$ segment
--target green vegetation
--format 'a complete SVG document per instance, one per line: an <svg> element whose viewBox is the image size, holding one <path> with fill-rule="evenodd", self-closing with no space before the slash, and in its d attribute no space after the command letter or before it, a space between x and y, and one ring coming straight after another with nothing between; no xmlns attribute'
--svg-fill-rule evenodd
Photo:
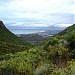
<svg viewBox="0 0 75 75"><path fill-rule="evenodd" d="M27 42L26 42L19 38L8 30L4 25L2 21L0 21L0 55L4 54L13 53L26 50L30 49L32 46L32 45Z"/></svg>
<svg viewBox="0 0 75 75"><path fill-rule="evenodd" d="M10 40L10 42L9 42L4 39L5 41L0 40L0 75L75 75L75 25L72 25L72 26L68 28L62 32L57 35L54 36L48 39L43 43L41 44L43 45L38 45L38 47L32 48L30 48L30 45L26 44L26 45L21 43L17 44L17 42L15 45L14 41ZM4 32L2 30L2 33L0 33L1 34ZM0 36L0 37L1 38L3 36ZM27 45L27 49L26 47ZM8 38L7 39L8 41Z"/></svg>
<svg viewBox="0 0 75 75"><path fill-rule="evenodd" d="M49 37L45 36L47 37L42 37L44 36L37 34L39 33L34 33L36 34L20 34L20 38L23 39L23 40L28 42L32 44L32 45L36 45L35 46L43 41Z"/></svg>

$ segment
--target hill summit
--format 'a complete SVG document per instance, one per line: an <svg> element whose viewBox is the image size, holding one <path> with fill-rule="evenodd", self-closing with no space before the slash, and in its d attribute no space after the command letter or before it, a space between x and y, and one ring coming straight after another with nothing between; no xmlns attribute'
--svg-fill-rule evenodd
<svg viewBox="0 0 75 75"><path fill-rule="evenodd" d="M0 23L0 27L5 27L5 26L1 20Z"/></svg>
<svg viewBox="0 0 75 75"><path fill-rule="evenodd" d="M19 38L14 34L7 29L2 21L0 21L0 43L1 41L6 43L17 44L15 45L19 44L17 45L22 45L26 43L27 42L25 42Z"/></svg>

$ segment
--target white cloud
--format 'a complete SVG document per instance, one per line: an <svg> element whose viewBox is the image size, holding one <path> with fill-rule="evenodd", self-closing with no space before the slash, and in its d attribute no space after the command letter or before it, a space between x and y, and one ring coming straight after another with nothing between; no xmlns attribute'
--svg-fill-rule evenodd
<svg viewBox="0 0 75 75"><path fill-rule="evenodd" d="M69 15L74 14L74 7L73 0L12 0L9 2L5 3L2 5L0 5L0 11L3 11L1 12L0 12L2 16L2 12L4 12L3 15L5 15L8 19L8 17L10 18L14 18L16 22L16 18L17 19L22 19L20 18L25 19L38 19L43 21L43 23L37 24L37 22L35 22L35 24L33 24L29 22L30 23L26 25L28 26L32 25L37 26L47 26L48 23L48 25L52 24L61 23L59 24L63 23L66 24L64 23L69 23L70 20L72 20L71 22L72 23L74 22L72 22L73 20L73 15L71 19L71 16ZM17 26L22 25L24 25L19 22L17 22L18 23L13 25L19 25ZM64 16L67 15L67 17ZM32 21L34 22L34 20Z"/></svg>
<svg viewBox="0 0 75 75"><path fill-rule="evenodd" d="M16 26L27 27L48 27L48 24L44 23L39 23L29 22L31 23L27 22L17 22L13 24L12 25L12 26Z"/></svg>
<svg viewBox="0 0 75 75"><path fill-rule="evenodd" d="M58 24L58 27L67 27L73 25L71 24Z"/></svg>
<svg viewBox="0 0 75 75"><path fill-rule="evenodd" d="M8 8L11 9L18 10L19 12L19 10L23 11L27 10L26 11L28 10L34 12L46 12L49 13L47 12L52 13L55 11L56 12L61 12L62 11L63 13L65 9L66 13L68 9L68 13L69 12L71 12L69 10L74 9L73 8L73 5L67 5L66 1L64 0L14 0L12 1L8 4L7 5ZM73 10L72 10L72 12L73 14ZM59 9L60 11L58 11ZM69 1L68 0L68 2L69 2Z"/></svg>
<svg viewBox="0 0 75 75"><path fill-rule="evenodd" d="M29 12L20 12L18 13L13 13L15 17L20 18L34 18L32 19L38 18L36 19L40 18L43 18L42 14L37 13L39 14L35 13Z"/></svg>

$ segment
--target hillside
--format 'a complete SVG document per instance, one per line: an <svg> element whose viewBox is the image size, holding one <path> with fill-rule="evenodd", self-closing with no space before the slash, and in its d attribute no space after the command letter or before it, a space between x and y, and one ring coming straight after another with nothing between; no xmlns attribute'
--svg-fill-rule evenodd
<svg viewBox="0 0 75 75"><path fill-rule="evenodd" d="M8 53L13 52L14 53L15 52L22 51L24 47L24 49L28 49L32 46L27 42L26 42L19 38L14 34L9 31L5 26L1 20L0 23L0 53ZM29 48L29 46L30 46L30 47ZM22 50L21 51L21 49L22 49Z"/></svg>
<svg viewBox="0 0 75 75"><path fill-rule="evenodd" d="M57 48L60 48L61 50L63 49L69 50L67 52L66 56L68 56L67 58L69 57L69 59L75 59L75 24L73 24L73 25L67 28L65 30L56 35L55 35L47 40L47 41L44 42L46 44L43 45L43 48L47 50L50 48L50 46L53 46ZM63 51L63 52L66 52L66 51ZM61 48L63 48L61 49ZM62 52L62 51L61 51Z"/></svg>
<svg viewBox="0 0 75 75"><path fill-rule="evenodd" d="M56 35L51 37L44 42L43 44L38 46L39 47L31 48L31 49L20 52L17 52L13 54L14 53L10 53L5 55L0 56L0 75L75 75L75 24L73 25L72 26L67 28L67 29Z"/></svg>
<svg viewBox="0 0 75 75"><path fill-rule="evenodd" d="M32 34L19 34L20 38L34 45L37 44L41 43L43 41L49 37L50 36L46 37L42 37L44 36L37 34L39 33L36 33Z"/></svg>
<svg viewBox="0 0 75 75"><path fill-rule="evenodd" d="M27 45L27 42L25 42L17 37L17 36L8 30L5 26L1 20L0 22L0 43L2 41L3 42L7 42L8 43L21 45L22 43L22 45L26 43Z"/></svg>
<svg viewBox="0 0 75 75"><path fill-rule="evenodd" d="M47 39L51 36L55 35L56 34L57 34L63 30L64 29L57 30L54 28L53 30L49 30L49 29L42 32L38 32L31 34L16 34L17 36L30 43L34 45L37 45Z"/></svg>

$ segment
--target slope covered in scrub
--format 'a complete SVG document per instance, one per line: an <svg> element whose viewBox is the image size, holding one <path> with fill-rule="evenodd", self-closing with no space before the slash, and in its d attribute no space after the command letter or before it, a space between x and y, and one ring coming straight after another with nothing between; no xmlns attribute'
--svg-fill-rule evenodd
<svg viewBox="0 0 75 75"><path fill-rule="evenodd" d="M1 20L0 22L0 55L2 53L6 54L4 53L13 53L24 50L25 48L25 50L30 48L31 47L31 43L30 45L28 42L26 42L19 38L14 34L8 30L5 26Z"/></svg>
<svg viewBox="0 0 75 75"><path fill-rule="evenodd" d="M39 47L31 48L31 49L20 52L17 52L13 54L14 53L11 53L0 56L0 75L75 75L75 25L71 25L73 26L67 28L67 29L56 35L52 37L51 37L44 42L43 44L38 46Z"/></svg>

